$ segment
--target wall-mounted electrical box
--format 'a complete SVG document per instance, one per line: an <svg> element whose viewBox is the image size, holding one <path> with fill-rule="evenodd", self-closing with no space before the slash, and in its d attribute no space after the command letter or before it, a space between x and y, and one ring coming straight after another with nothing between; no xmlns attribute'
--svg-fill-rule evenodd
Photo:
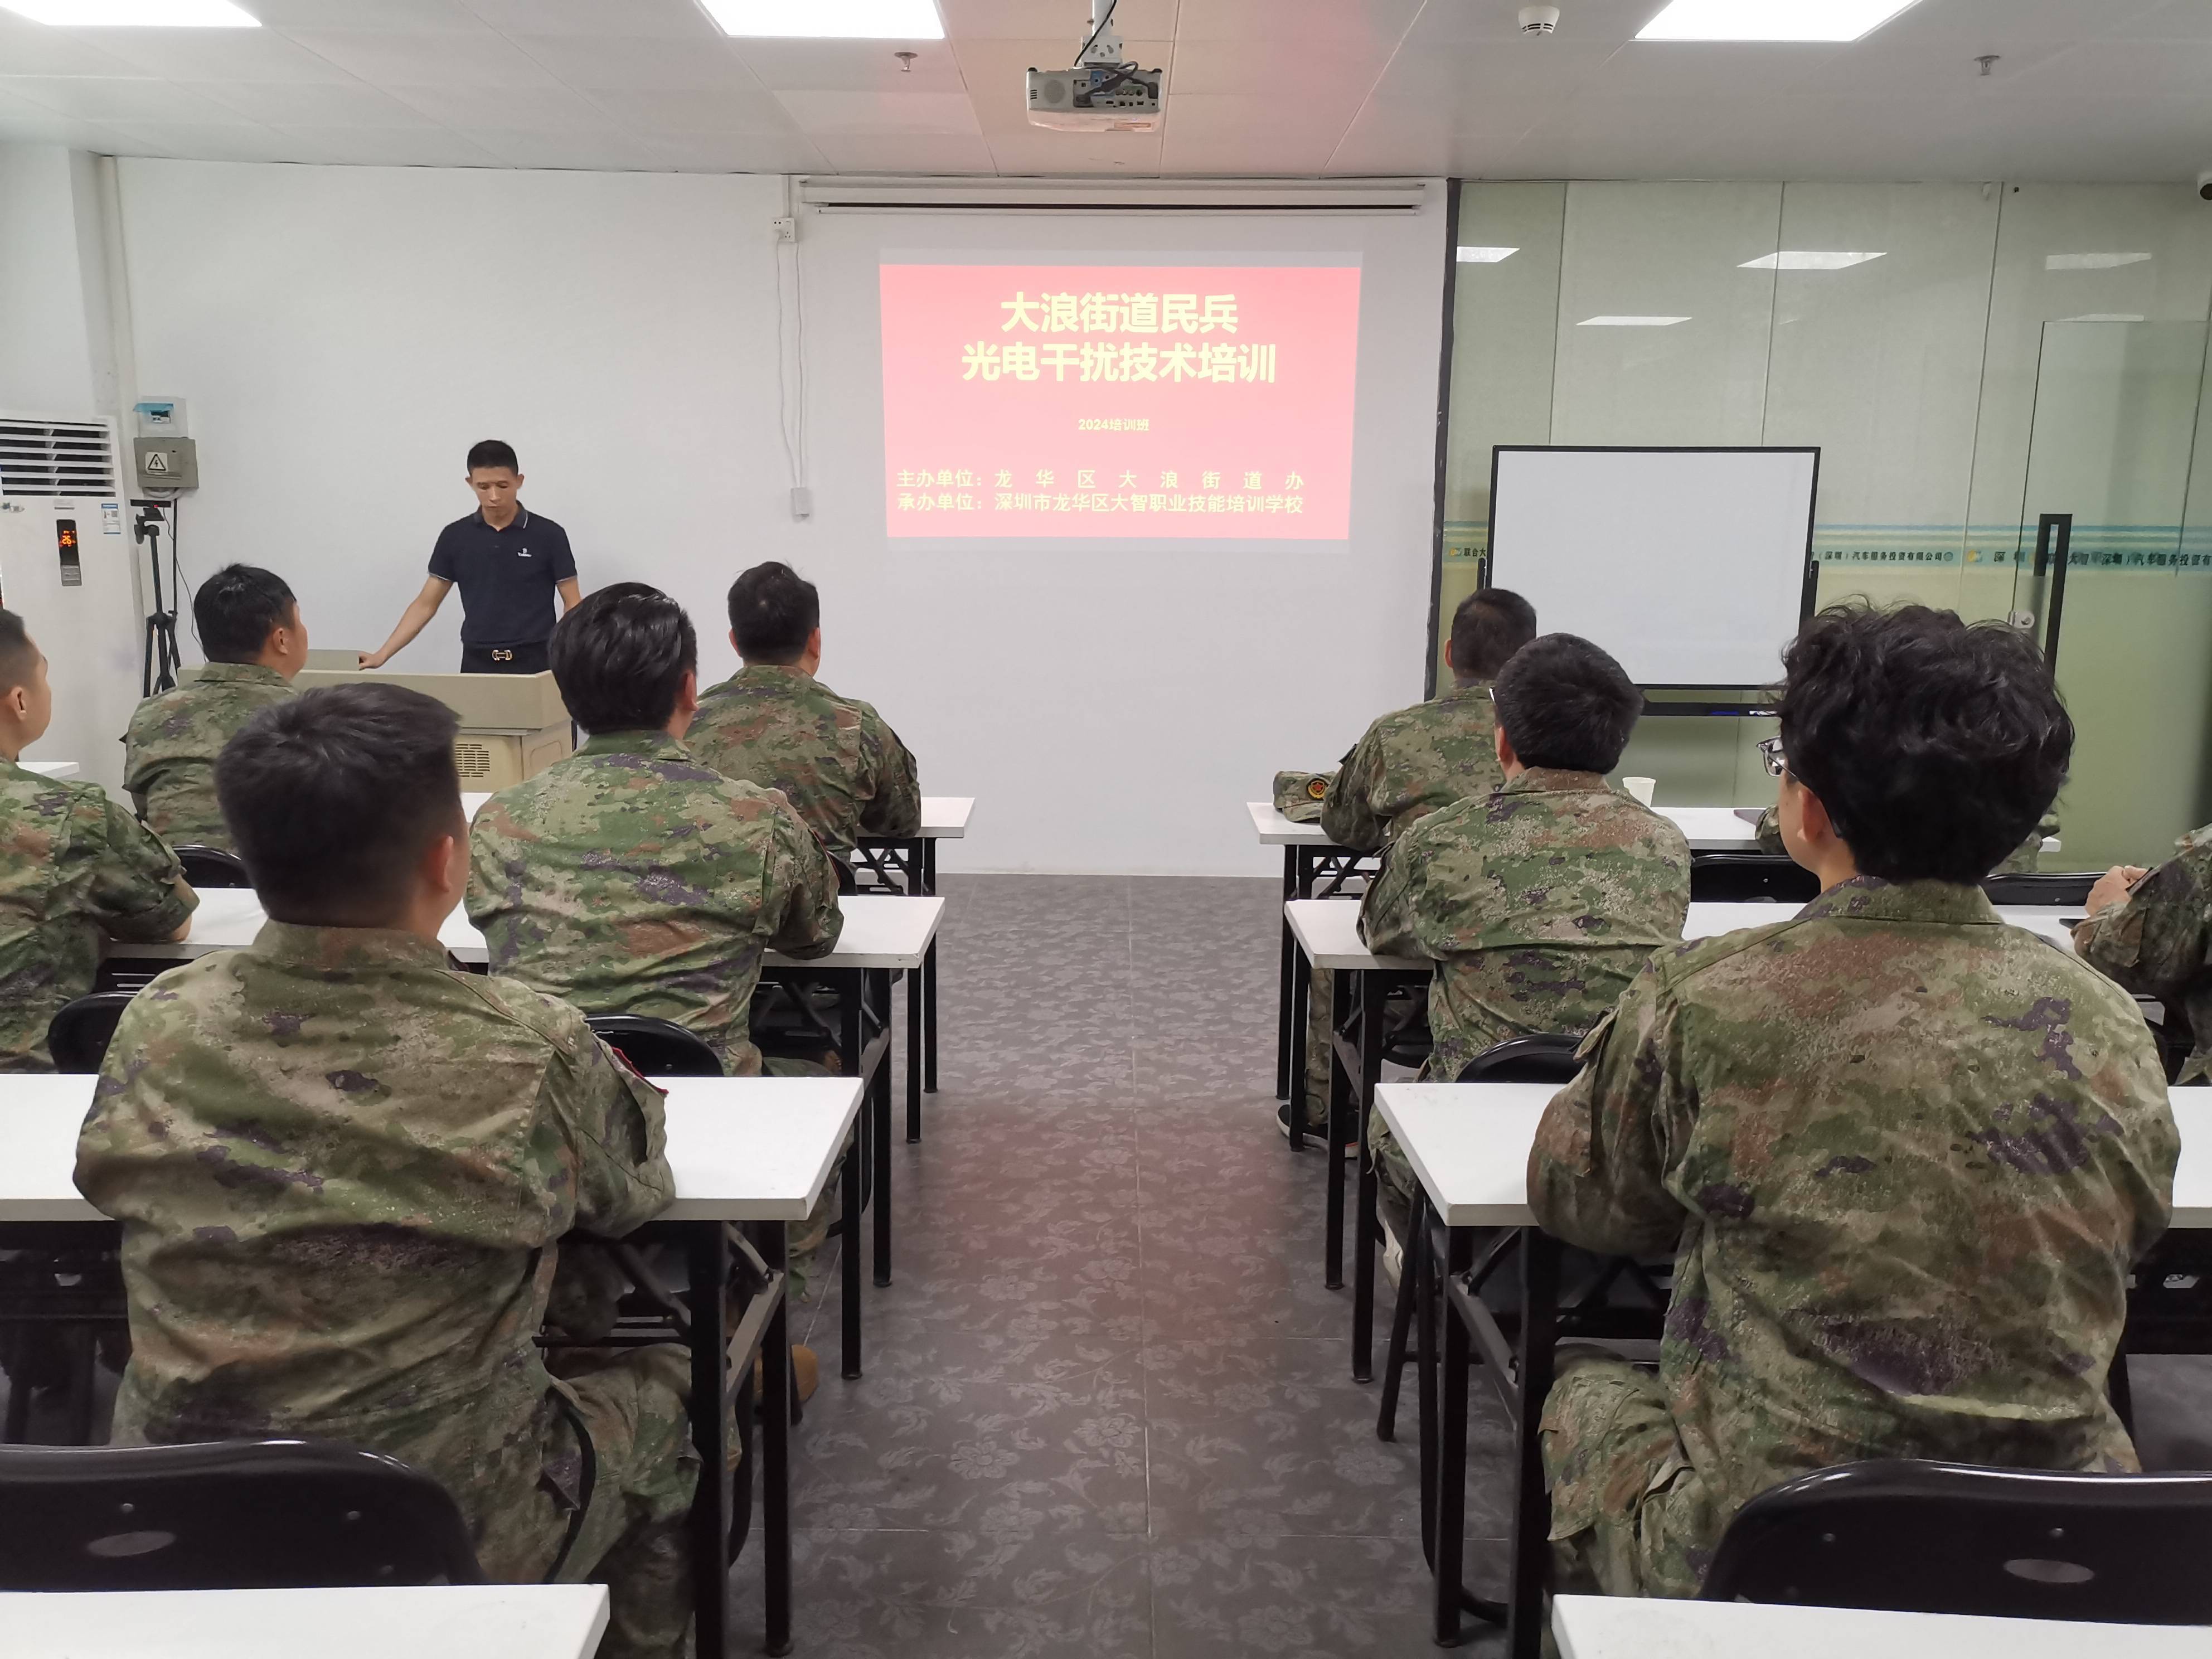
<svg viewBox="0 0 2212 1659"><path fill-rule="evenodd" d="M196 443L190 438L137 436L133 440L134 459L141 485L147 489L188 489L198 488Z"/></svg>

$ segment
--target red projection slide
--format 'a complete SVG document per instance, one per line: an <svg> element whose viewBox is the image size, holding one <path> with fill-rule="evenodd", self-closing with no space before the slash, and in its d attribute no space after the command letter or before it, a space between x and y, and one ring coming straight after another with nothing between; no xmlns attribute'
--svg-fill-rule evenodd
<svg viewBox="0 0 2212 1659"><path fill-rule="evenodd" d="M1360 270L1355 265L1048 265L884 263L880 269L888 535L894 538L1344 539L1348 536Z"/></svg>

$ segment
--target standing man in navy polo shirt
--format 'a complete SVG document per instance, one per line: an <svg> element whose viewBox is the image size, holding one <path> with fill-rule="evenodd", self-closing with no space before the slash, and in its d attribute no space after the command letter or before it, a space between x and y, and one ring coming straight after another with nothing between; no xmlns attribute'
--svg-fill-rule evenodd
<svg viewBox="0 0 2212 1659"><path fill-rule="evenodd" d="M467 453L467 481L480 501L479 511L444 527L429 561L429 576L381 649L359 657L362 669L378 669L422 632L453 586L459 586L464 610L462 672L536 673L548 670L548 644L556 620L552 600L557 591L563 613L580 601L575 563L564 530L552 520L523 509L518 496L523 479L514 448L501 441L484 441Z"/></svg>

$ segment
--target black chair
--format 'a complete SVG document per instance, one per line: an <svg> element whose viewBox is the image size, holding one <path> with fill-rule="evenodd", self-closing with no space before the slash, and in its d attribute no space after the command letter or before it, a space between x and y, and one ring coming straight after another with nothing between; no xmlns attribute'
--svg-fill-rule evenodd
<svg viewBox="0 0 2212 1659"><path fill-rule="evenodd" d="M466 1527L454 1501L437 1481L396 1460L352 1448L295 1439L139 1447L0 1447L0 1589L42 1592L352 1587L483 1583Z"/></svg>
<svg viewBox="0 0 2212 1659"><path fill-rule="evenodd" d="M629 1015L590 1015L587 1022L595 1034L625 1058L638 1073L647 1077L721 1077L724 1069L712 1048L698 1036L672 1022L656 1018Z"/></svg>
<svg viewBox="0 0 2212 1659"><path fill-rule="evenodd" d="M1760 853L1693 853L1690 877L1690 896L1692 902L1768 902L1802 905L1819 896L1820 879L1787 857Z"/></svg>
<svg viewBox="0 0 2212 1659"><path fill-rule="evenodd" d="M1442 1257L1443 1229L1436 1225L1424 1191L1415 1187L1401 1255L1400 1275L1385 1360L1377 1424L1378 1438L1394 1440L1395 1419L1417 1302L1416 1253L1431 1248ZM1583 1039L1571 1035L1540 1034L1509 1038L1472 1057L1461 1070L1457 1083L1523 1082L1562 1085L1571 1081L1580 1069L1575 1056Z"/></svg>
<svg viewBox="0 0 2212 1659"><path fill-rule="evenodd" d="M2116 1475L2016 1470L1908 1460L1857 1462L1804 1476L1759 1494L1738 1512L1719 1544L1702 1598L1942 1613L2138 1624L2212 1625L2212 1579L2202 1569L2212 1546L2212 1474Z"/></svg>
<svg viewBox="0 0 2212 1659"><path fill-rule="evenodd" d="M195 889L245 889L252 886L244 862L234 854L202 845L185 843L173 848L182 866L185 881Z"/></svg>
<svg viewBox="0 0 2212 1659"><path fill-rule="evenodd" d="M132 998L131 992L99 990L75 999L63 1006L50 1023L46 1042L58 1072L69 1074L97 1074L119 1020Z"/></svg>
<svg viewBox="0 0 2212 1659"><path fill-rule="evenodd" d="M1980 884L1992 903L2008 905L2085 905L2089 891L2102 872L2021 872L1993 874L1984 878Z"/></svg>

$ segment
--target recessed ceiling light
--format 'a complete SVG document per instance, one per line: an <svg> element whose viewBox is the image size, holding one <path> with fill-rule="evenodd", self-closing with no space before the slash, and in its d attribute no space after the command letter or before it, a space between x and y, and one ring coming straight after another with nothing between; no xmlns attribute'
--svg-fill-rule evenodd
<svg viewBox="0 0 2212 1659"><path fill-rule="evenodd" d="M699 0L725 34L738 37L942 40L945 34L934 0Z"/></svg>
<svg viewBox="0 0 2212 1659"><path fill-rule="evenodd" d="M1855 252L1810 250L1784 250L1743 263L1740 268L1753 269L1832 270L1845 269L1887 256L1883 251Z"/></svg>
<svg viewBox="0 0 2212 1659"><path fill-rule="evenodd" d="M1503 261L1518 251L1517 247L1483 246L1462 246L1457 248L1456 254L1458 263L1494 264Z"/></svg>
<svg viewBox="0 0 2212 1659"><path fill-rule="evenodd" d="M2151 260L2153 253L2140 252L2089 252L2051 254L2046 256L2045 262L2046 270L2074 270L2112 269Z"/></svg>
<svg viewBox="0 0 2212 1659"><path fill-rule="evenodd" d="M1577 326L1644 327L1661 327L1677 325L1692 319L1685 316L1637 315L1607 315L1595 316L1583 319Z"/></svg>
<svg viewBox="0 0 2212 1659"><path fill-rule="evenodd" d="M2063 322L2076 323L2140 323L2146 320L2144 315L2130 313L2088 313L2059 319Z"/></svg>
<svg viewBox="0 0 2212 1659"><path fill-rule="evenodd" d="M1915 3L1915 0L1672 0L1634 38L1642 40L1807 42L1847 42L1857 40Z"/></svg>
<svg viewBox="0 0 2212 1659"><path fill-rule="evenodd" d="M40 23L68 27L260 27L258 20L228 0L0 0L0 8Z"/></svg>

